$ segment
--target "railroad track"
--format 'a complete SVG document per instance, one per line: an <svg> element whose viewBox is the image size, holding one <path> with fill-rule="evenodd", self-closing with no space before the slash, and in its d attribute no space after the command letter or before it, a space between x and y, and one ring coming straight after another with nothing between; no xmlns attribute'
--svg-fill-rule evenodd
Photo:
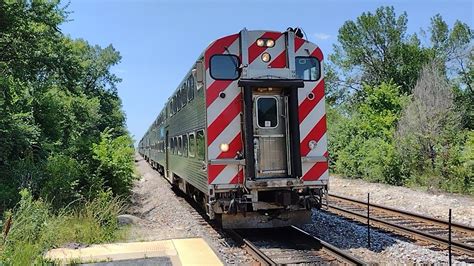
<svg viewBox="0 0 474 266"><path fill-rule="evenodd" d="M311 235L296 226L290 226L292 227L261 229L246 229L226 230L226 232L234 238L238 242L262 265L287 265L296 264L317 265L322 264L365 265L366 263L351 255Z"/></svg>
<svg viewBox="0 0 474 266"><path fill-rule="evenodd" d="M388 230L408 237L415 240L447 248L449 244L448 236L449 232L449 225L448 221L393 208L371 203L369 208L370 212L370 222L371 226ZM367 202L362 201L338 195L330 194L328 197L328 210L339 215L358 221L362 223L367 223ZM469 226L457 223L451 223L452 240L451 245L454 255L466 255L471 258L474 263L474 228Z"/></svg>

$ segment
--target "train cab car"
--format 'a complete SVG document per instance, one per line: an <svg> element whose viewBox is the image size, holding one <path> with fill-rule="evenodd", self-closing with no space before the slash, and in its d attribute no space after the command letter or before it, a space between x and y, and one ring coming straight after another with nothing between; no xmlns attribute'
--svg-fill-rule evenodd
<svg viewBox="0 0 474 266"><path fill-rule="evenodd" d="M245 29L238 33L220 38L211 43L201 55L173 94L156 120L139 143L139 152L171 182L202 204L211 219L219 219L225 228L275 227L311 222L311 208L320 207L328 188L328 169L324 89L324 78L322 68L323 54L316 45L296 35L294 29L284 32L262 31L249 31Z"/></svg>

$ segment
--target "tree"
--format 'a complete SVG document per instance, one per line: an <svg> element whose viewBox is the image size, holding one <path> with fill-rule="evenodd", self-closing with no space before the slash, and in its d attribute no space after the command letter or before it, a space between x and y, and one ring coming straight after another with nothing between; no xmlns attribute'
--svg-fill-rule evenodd
<svg viewBox="0 0 474 266"><path fill-rule="evenodd" d="M402 92L406 93L410 92L416 81L416 78L422 65L432 57L432 53L427 49L421 48L419 38L415 35L408 36L406 33L408 18L406 12L397 17L393 7L381 7L376 10L374 15L370 12L365 12L354 21L346 21L343 26L339 29L338 40L340 44L335 46L335 53L330 56L331 61L343 70L344 74L343 80L356 90L361 88L361 84L364 83L374 86L381 84L383 82L394 82L400 86Z"/></svg>
<svg viewBox="0 0 474 266"><path fill-rule="evenodd" d="M444 62L446 66L446 71L455 88L455 102L457 109L462 114L462 127L470 129L474 129L474 51L473 41L474 33L467 24L457 20L451 30L439 13L431 19L431 25L430 29L431 35L431 42L434 50L438 58Z"/></svg>
<svg viewBox="0 0 474 266"><path fill-rule="evenodd" d="M425 66L421 72L420 77L413 91L412 101L407 106L403 113L398 125L397 134L398 143L401 150L400 154L404 154L411 165L410 168L422 170L426 167L426 163L428 160L432 170L435 170L438 157L445 151L449 150L453 146L453 142L449 140L460 128L460 115L455 111L454 100L454 96L445 76L442 73L443 66L438 62L434 61Z"/></svg>
<svg viewBox="0 0 474 266"><path fill-rule="evenodd" d="M130 138L125 126L125 117L116 86L121 80L111 71L111 67L119 63L121 59L120 53L111 45L104 48L96 45L90 45L86 40L74 40L62 34L58 26L67 20L68 11L57 1L0 1L0 200L0 214L5 208L13 206L18 199L18 190L27 187L34 196L41 196L52 200L55 206L61 206L78 197L94 196L107 186L112 187L116 193L125 193L130 187L128 179L133 178L133 159L129 152L120 157L120 163L105 166L95 159L94 146L101 142L101 133L111 128L108 137L111 143L129 143ZM95 195L88 192L95 191Z"/></svg>
<svg viewBox="0 0 474 266"><path fill-rule="evenodd" d="M382 83L380 86L373 87L367 85L363 86L362 91L366 100L355 105L354 108L346 112L331 108L328 111L328 121L332 125L329 129L329 148L331 160L331 167L338 172L351 177L361 177L373 181L385 182L398 185L403 183L402 177L398 168L397 156L393 141L393 136L394 130L400 116L401 111L406 100L404 96L400 95L398 85Z"/></svg>
<svg viewBox="0 0 474 266"><path fill-rule="evenodd" d="M474 49L472 43L474 34L468 25L457 20L454 24L453 28L451 30L440 14L438 14L431 18L431 24L430 29L432 46L436 54L436 57L446 62L448 73L454 78L458 78L471 93L474 93L473 86L474 78L471 71L470 71Z"/></svg>

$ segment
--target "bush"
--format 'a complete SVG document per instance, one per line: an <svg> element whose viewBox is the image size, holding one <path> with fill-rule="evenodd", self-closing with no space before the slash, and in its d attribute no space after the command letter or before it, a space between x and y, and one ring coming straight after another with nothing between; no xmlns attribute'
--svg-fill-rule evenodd
<svg viewBox="0 0 474 266"><path fill-rule="evenodd" d="M362 178L372 181L401 185L405 181L400 166L398 155L393 143L393 132L403 106L406 100L404 96L399 95L399 87L389 83L383 83L377 87L364 86L361 93L366 100L357 104L352 112L344 112L344 110L330 108L328 114L329 128L329 148L333 169L337 172L349 177Z"/></svg>
<svg viewBox="0 0 474 266"><path fill-rule="evenodd" d="M393 144L382 139L378 138L367 139L362 145L359 151L361 155L360 172L361 170L363 178L369 181L386 183L394 185L403 185L404 179L400 171L399 164L398 155Z"/></svg>
<svg viewBox="0 0 474 266"><path fill-rule="evenodd" d="M43 263L42 254L48 249L70 243L82 243L87 244L107 242L113 241L122 236L122 232L119 228L117 218L123 208L123 201L113 196L111 191L102 192L95 199L79 205L73 210L62 209L55 214L52 212L49 204L40 199L34 200L31 194L28 190L21 190L21 199L12 215L13 221L11 229L5 240L4 244L0 246L0 264L24 265L39 264Z"/></svg>
<svg viewBox="0 0 474 266"><path fill-rule="evenodd" d="M124 135L113 138L112 135L112 130L106 129L101 135L101 139L99 143L93 145L94 158L98 165L96 173L97 176L103 178L105 185L111 188L115 195L125 195L129 193L135 179L134 170L134 163L133 159L134 153L133 143L131 139L128 135Z"/></svg>
<svg viewBox="0 0 474 266"><path fill-rule="evenodd" d="M74 159L65 155L57 154L53 154L48 158L45 169L48 176L42 187L41 192L42 196L51 200L55 207L63 206L81 197L80 196L78 187L81 178L85 173L82 165Z"/></svg>

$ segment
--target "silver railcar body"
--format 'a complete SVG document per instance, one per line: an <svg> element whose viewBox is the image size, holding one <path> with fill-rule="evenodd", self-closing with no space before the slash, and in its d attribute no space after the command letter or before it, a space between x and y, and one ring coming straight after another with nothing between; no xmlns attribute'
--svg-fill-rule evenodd
<svg viewBox="0 0 474 266"><path fill-rule="evenodd" d="M209 45L190 70L139 143L138 152L167 179L201 203L211 219L220 219L224 227L234 228L253 227L273 227L309 222L311 208L320 206L322 199L327 193L329 175L328 170L324 86L324 78L322 68L323 54L316 45L296 36L294 31L279 32L267 31L244 31L218 39Z"/></svg>

